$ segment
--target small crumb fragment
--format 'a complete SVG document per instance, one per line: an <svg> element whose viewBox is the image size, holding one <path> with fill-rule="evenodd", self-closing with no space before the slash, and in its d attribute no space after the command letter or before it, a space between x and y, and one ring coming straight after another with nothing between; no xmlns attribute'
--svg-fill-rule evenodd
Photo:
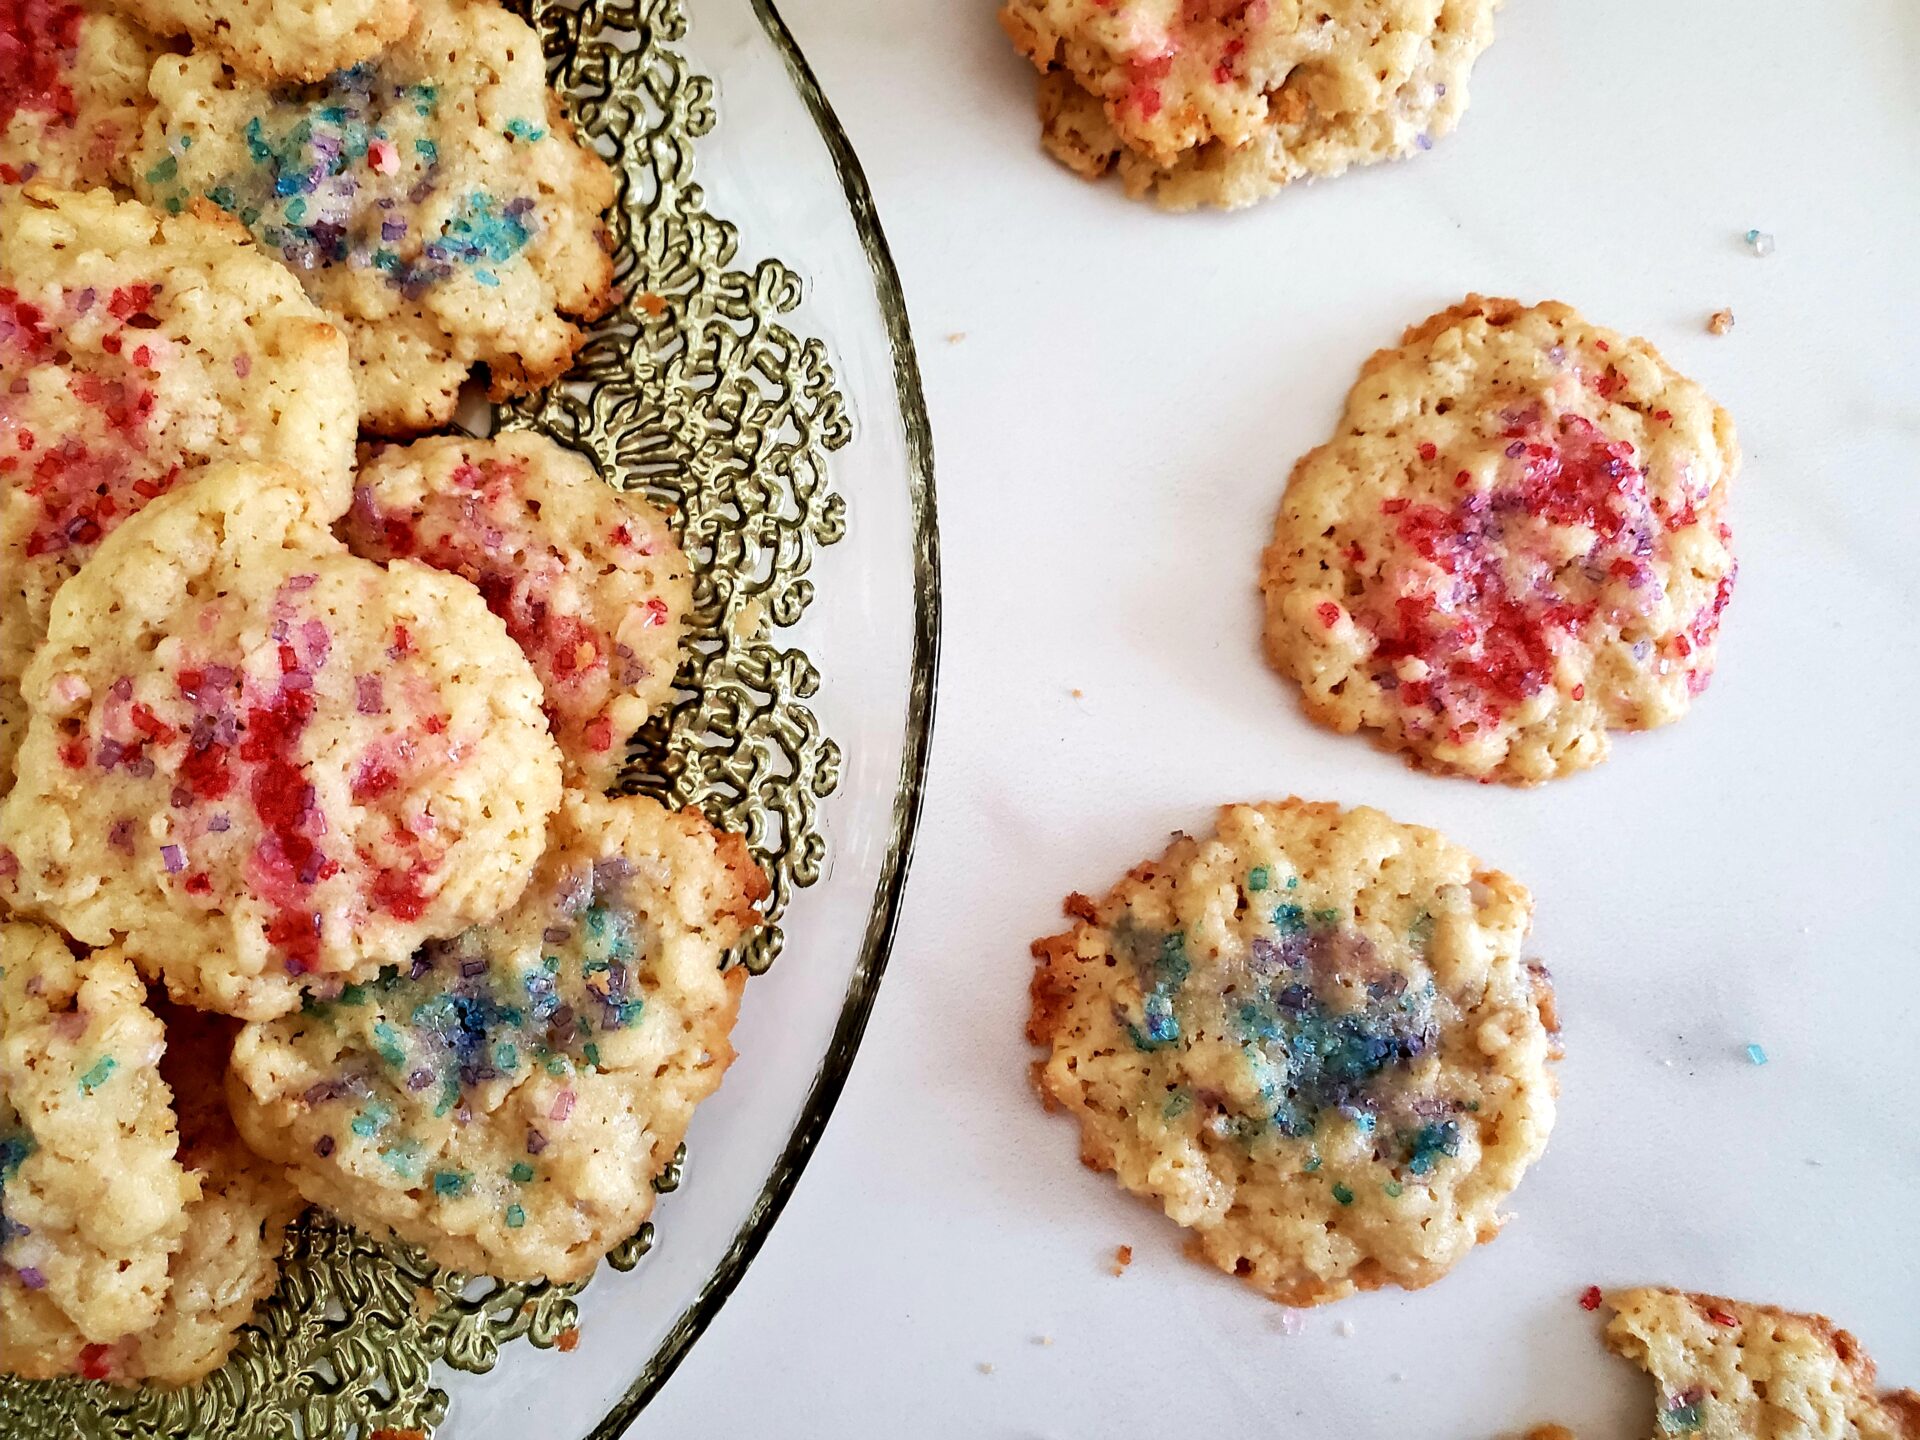
<svg viewBox="0 0 1920 1440"><path fill-rule="evenodd" d="M947 344L954 345L963 342L967 337L966 332L957 331L949 333L946 337Z"/></svg>
<svg viewBox="0 0 1920 1440"><path fill-rule="evenodd" d="M1282 1310L1279 1319L1279 1324L1283 1333L1290 1336L1302 1334L1305 1328L1305 1315L1297 1309L1288 1308Z"/></svg>
<svg viewBox="0 0 1920 1440"><path fill-rule="evenodd" d="M556 1348L563 1353L570 1353L577 1349L580 1342L580 1332L578 1327L570 1327L559 1334L555 1343Z"/></svg>
<svg viewBox="0 0 1920 1440"><path fill-rule="evenodd" d="M1528 1431L1525 1440L1576 1440L1574 1433L1563 1426L1556 1424L1548 1424Z"/></svg>
<svg viewBox="0 0 1920 1440"><path fill-rule="evenodd" d="M1405 1377L1403 1372L1396 1371L1390 1373L1388 1378L1391 1383L1404 1383Z"/></svg>
<svg viewBox="0 0 1920 1440"><path fill-rule="evenodd" d="M637 299L639 306L650 316L657 318L667 311L667 303L663 297L650 291L641 294Z"/></svg>
<svg viewBox="0 0 1920 1440"><path fill-rule="evenodd" d="M428 1440L427 1432L419 1429L382 1428L369 1433L367 1440Z"/></svg>
<svg viewBox="0 0 1920 1440"><path fill-rule="evenodd" d="M1749 1043L1746 1047L1745 1052L1751 1064L1757 1067L1766 1065L1769 1058L1764 1048L1759 1043Z"/></svg>
<svg viewBox="0 0 1920 1440"><path fill-rule="evenodd" d="M1084 699L1084 691L1079 688L1075 688L1070 691L1072 698Z"/></svg>
<svg viewBox="0 0 1920 1440"><path fill-rule="evenodd" d="M992 1375L995 1371L995 1367L993 1363L989 1362L980 1362L977 1367L979 1371L982 1375Z"/></svg>
<svg viewBox="0 0 1920 1440"><path fill-rule="evenodd" d="M1775 251L1775 239L1772 234L1758 229L1750 229L1745 236L1745 241L1752 253L1758 258L1766 258Z"/></svg>
<svg viewBox="0 0 1920 1440"><path fill-rule="evenodd" d="M1723 308L1712 312L1707 321L1707 328L1713 335L1722 336L1728 333L1734 328L1735 318L1731 308Z"/></svg>
<svg viewBox="0 0 1920 1440"><path fill-rule="evenodd" d="M1356 1326L1352 1320L1341 1320L1336 1327L1337 1333L1343 1338L1351 1338L1356 1332Z"/></svg>
<svg viewBox="0 0 1920 1440"><path fill-rule="evenodd" d="M1133 1248L1129 1245L1120 1245L1115 1249L1112 1271L1113 1275L1118 1276L1122 1275L1127 1267L1131 1265L1133 1258Z"/></svg>
<svg viewBox="0 0 1920 1440"><path fill-rule="evenodd" d="M1054 1337L1049 1334L1043 1334L1035 1337L1034 1343L1042 1347L1051 1347L1054 1343Z"/></svg>

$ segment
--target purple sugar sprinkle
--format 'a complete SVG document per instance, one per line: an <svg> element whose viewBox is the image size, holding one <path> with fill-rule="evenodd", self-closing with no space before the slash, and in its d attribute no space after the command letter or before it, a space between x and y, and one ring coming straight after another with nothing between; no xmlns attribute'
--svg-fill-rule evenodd
<svg viewBox="0 0 1920 1440"><path fill-rule="evenodd" d="M432 1083L433 1077L430 1071L422 1068L411 1073L407 1079L407 1089L415 1092L426 1089Z"/></svg>
<svg viewBox="0 0 1920 1440"><path fill-rule="evenodd" d="M331 647L330 634L325 624L316 618L307 621L303 627L303 635L309 651L309 662L312 668L319 669L325 665Z"/></svg>
<svg viewBox="0 0 1920 1440"><path fill-rule="evenodd" d="M1507 445L1504 453L1510 458L1520 458L1526 453L1526 447L1524 441L1516 440Z"/></svg>
<svg viewBox="0 0 1920 1440"><path fill-rule="evenodd" d="M189 807L193 802L193 796L190 790L180 786L175 786L171 793L170 800L171 808L182 809Z"/></svg>
<svg viewBox="0 0 1920 1440"><path fill-rule="evenodd" d="M316 1155L323 1159L330 1157L334 1153L335 1141L332 1135L322 1135L314 1144L313 1148Z"/></svg>
<svg viewBox="0 0 1920 1440"><path fill-rule="evenodd" d="M187 862L184 850L178 845L170 844L162 847L160 852L163 863L168 873L177 874L185 870Z"/></svg>
<svg viewBox="0 0 1920 1440"><path fill-rule="evenodd" d="M206 667L203 673L205 685L224 690L231 686L236 677L236 672L230 667L216 664Z"/></svg>
<svg viewBox="0 0 1920 1440"><path fill-rule="evenodd" d="M102 769L110 771L124 758L125 748L121 743L108 737L102 739L95 756L96 762Z"/></svg>
<svg viewBox="0 0 1920 1440"><path fill-rule="evenodd" d="M88 286L78 293L74 301L74 309L77 314L85 314L91 309L97 297L97 292L94 287Z"/></svg>
<svg viewBox="0 0 1920 1440"><path fill-rule="evenodd" d="M35 1291L43 1290L47 1284L45 1277L36 1267L24 1267L16 1271L21 1282L28 1290Z"/></svg>
<svg viewBox="0 0 1920 1440"><path fill-rule="evenodd" d="M406 221L398 218L390 217L383 220L381 230L382 239L389 242L398 241L405 236L407 229Z"/></svg>
<svg viewBox="0 0 1920 1440"><path fill-rule="evenodd" d="M115 821L109 829L108 842L114 848L130 853L133 848L132 837L133 821L124 818Z"/></svg>
<svg viewBox="0 0 1920 1440"><path fill-rule="evenodd" d="M571 935L570 928L563 926L549 926L543 933L543 940L547 943L555 944L562 943L569 939Z"/></svg>
<svg viewBox="0 0 1920 1440"><path fill-rule="evenodd" d="M230 817L222 811L210 817L207 823L207 829L212 832L223 833L230 829L231 822Z"/></svg>
<svg viewBox="0 0 1920 1440"><path fill-rule="evenodd" d="M151 758L142 755L133 760L126 762L125 768L129 775L142 779L151 778L155 772L155 764Z"/></svg>
<svg viewBox="0 0 1920 1440"><path fill-rule="evenodd" d="M286 585L289 590L303 592L310 589L317 583L318 577L316 573L302 573L288 578Z"/></svg>
<svg viewBox="0 0 1920 1440"><path fill-rule="evenodd" d="M1432 149L1432 140L1427 134L1423 132L1416 137L1416 143L1423 152Z"/></svg>
<svg viewBox="0 0 1920 1440"><path fill-rule="evenodd" d="M380 713L384 710L383 687L380 677L373 675L362 675L356 678L356 711L364 715L372 715Z"/></svg>
<svg viewBox="0 0 1920 1440"><path fill-rule="evenodd" d="M487 967L485 961L481 959L471 959L461 962L460 973L465 978L474 978L484 973Z"/></svg>
<svg viewBox="0 0 1920 1440"><path fill-rule="evenodd" d="M132 682L129 676L120 676L110 688L109 693L114 699L121 701L129 700L133 692Z"/></svg>
<svg viewBox="0 0 1920 1440"><path fill-rule="evenodd" d="M271 624L269 632L270 638L277 643L283 643L289 638L290 629L285 619L277 619ZM289 586L292 587L292 581L288 581Z"/></svg>
<svg viewBox="0 0 1920 1440"><path fill-rule="evenodd" d="M536 1129L528 1129L526 1148L528 1154L538 1156L547 1148L548 1141L544 1134Z"/></svg>

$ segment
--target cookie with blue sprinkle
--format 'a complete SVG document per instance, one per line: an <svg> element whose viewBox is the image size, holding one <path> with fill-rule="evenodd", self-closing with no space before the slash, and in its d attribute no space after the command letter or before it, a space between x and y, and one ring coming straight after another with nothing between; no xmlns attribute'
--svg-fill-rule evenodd
<svg viewBox="0 0 1920 1440"><path fill-rule="evenodd" d="M1532 909L1527 890L1430 829L1400 824L1378 811L1294 801L1223 807L1212 837L1179 836L1163 856L1136 867L1101 900L1069 896L1070 931L1036 942L1029 1038L1048 1052L1035 1068L1042 1099L1080 1122L1083 1158L1191 1230L1190 1251L1285 1305L1312 1305L1387 1284L1413 1289L1433 1282L1501 1227L1503 1203L1544 1148L1554 1115L1556 1024L1546 972L1520 959Z"/></svg>

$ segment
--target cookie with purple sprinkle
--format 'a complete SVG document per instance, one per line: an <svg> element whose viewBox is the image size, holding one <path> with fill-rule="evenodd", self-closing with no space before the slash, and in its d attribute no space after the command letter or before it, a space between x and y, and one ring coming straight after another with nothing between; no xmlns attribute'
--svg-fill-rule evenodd
<svg viewBox="0 0 1920 1440"><path fill-rule="evenodd" d="M524 21L489 0L419 0L408 33L376 57L309 85L276 86L236 74L211 54L162 58L149 77L155 106L132 164L135 191L158 208L179 212L202 198L237 216L264 248L285 261L349 337L364 427L385 434L409 434L447 423L470 371L484 366L494 400L539 390L565 371L584 336L577 324L603 315L612 299L612 264L602 217L614 198L614 180L604 161L579 143L557 97L547 88L540 40Z"/></svg>
<svg viewBox="0 0 1920 1440"><path fill-rule="evenodd" d="M1263 563L1267 650L1275 666L1299 683L1308 714L1342 732L1366 729L1425 769L1528 785L1593 766L1608 756L1611 732L1650 729L1680 720L1712 680L1719 630L1737 575L1725 508L1740 459L1732 421L1697 384L1674 371L1649 344L1591 324L1569 307L1473 296L1415 326L1364 365L1335 437L1295 465Z"/></svg>
<svg viewBox="0 0 1920 1440"><path fill-rule="evenodd" d="M687 563L664 516L639 497L603 482L585 457L533 432L515 431L484 439L441 437L365 449L352 509L339 528L353 552L380 561L409 558L459 575L475 585L527 656L543 686L546 712L572 782L600 792L615 781L633 734L670 696L692 586Z"/></svg>
<svg viewBox="0 0 1920 1440"><path fill-rule="evenodd" d="M257 1151L287 1165L303 1195L360 1227L419 1245L440 1264L514 1280L580 1281L652 1212L653 1183L673 1160L696 1106L717 1089L734 1053L729 1041L746 973L726 955L756 924L767 884L741 838L715 830L694 811L672 813L650 798L572 796L563 805L537 876L519 905L495 921L422 949L412 962L281 1019L245 1028L235 1050L229 1092L241 1131Z"/></svg>
<svg viewBox="0 0 1920 1440"><path fill-rule="evenodd" d="M32 924L0 922L0 1370L38 1378L81 1372L100 1346L157 1322L169 1294L171 1261L181 1251L198 1182L180 1165L171 1091L155 1068L165 1044L161 1022L147 1006L145 987L124 955L110 950L79 959L57 933Z"/></svg>
<svg viewBox="0 0 1920 1440"><path fill-rule="evenodd" d="M1042 1098L1080 1122L1084 1163L1106 1171L1193 1232L1189 1250L1285 1305L1315 1305L1364 1289L1429 1285L1502 1225L1501 1205L1544 1149L1554 1115L1555 1020L1545 973L1519 959L1532 908L1527 890L1431 830L1399 824L1377 811L1294 801L1223 807L1212 838L1178 837L1162 857L1136 867L1102 900L1070 896L1071 931L1036 942L1029 1038L1049 1051L1035 1069Z"/></svg>
<svg viewBox="0 0 1920 1440"><path fill-rule="evenodd" d="M118 943L182 1002L249 1019L295 1010L308 990L335 991L511 905L526 886L560 797L560 764L529 663L475 589L460 578L403 560L384 566L351 555L329 529L339 512L312 486L279 466L220 464L153 502L114 532L57 595L47 636L22 681L29 719L15 786L0 808L0 863L15 910L55 922L84 944Z"/></svg>
<svg viewBox="0 0 1920 1440"><path fill-rule="evenodd" d="M1616 1312L1605 1331L1608 1348L1646 1369L1658 1387L1657 1436L1697 1436L1704 1440L1749 1440L1749 1436L1801 1440L1913 1440L1920 1435L1920 1392L1879 1392L1875 1365L1853 1336L1821 1316L1671 1289L1637 1288L1606 1294L1605 1303Z"/></svg>
<svg viewBox="0 0 1920 1440"><path fill-rule="evenodd" d="M212 52L240 72L267 80L320 81L332 72L366 61L407 33L414 12L410 0L234 0L120 0L128 12L157 35L190 37L197 49Z"/></svg>

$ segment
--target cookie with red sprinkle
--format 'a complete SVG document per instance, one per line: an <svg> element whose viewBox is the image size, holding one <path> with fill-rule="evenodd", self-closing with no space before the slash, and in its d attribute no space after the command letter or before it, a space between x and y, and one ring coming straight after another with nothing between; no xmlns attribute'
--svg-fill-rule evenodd
<svg viewBox="0 0 1920 1440"><path fill-rule="evenodd" d="M486 440L447 436L365 450L351 510L339 529L354 553L378 560L409 558L459 575L475 585L521 647L542 682L547 716L568 768L570 783L602 791L615 781L633 732L670 697L691 586L687 563L664 517L639 497L608 485L584 457L532 432L508 432Z"/></svg>
<svg viewBox="0 0 1920 1440"><path fill-rule="evenodd" d="M254 78L314 82L370 59L406 34L414 13L410 0L240 0L121 0L128 12L157 35L190 37L196 49L216 53L223 62Z"/></svg>
<svg viewBox="0 0 1920 1440"><path fill-rule="evenodd" d="M345 341L307 298L292 275L250 244L242 227L217 212L168 217L104 191L65 192L37 183L0 196L0 574L0 797L9 789L25 716L19 680L45 633L55 594L117 525L215 459L278 461L293 467L332 515L346 509L350 491L357 407Z"/></svg>
<svg viewBox="0 0 1920 1440"><path fill-rule="evenodd" d="M1306 1306L1389 1285L1412 1289L1431 1284L1502 1227L1504 1202L1545 1147L1555 1114L1556 1019L1546 973L1519 956L1532 911L1527 890L1431 830L1397 823L1378 811L1293 801L1222 807L1212 836L1178 836L1162 856L1137 866L1103 898L1068 897L1072 929L1035 943L1029 1039L1047 1051L1034 1070L1043 1101L1079 1122L1082 1158L1192 1231L1189 1251L1284 1305Z"/></svg>
<svg viewBox="0 0 1920 1440"><path fill-rule="evenodd" d="M729 1040L746 974L726 956L757 924L767 883L740 837L717 831L694 811L672 813L650 798L569 796L554 822L552 840L533 883L513 910L296 1014L245 1028L234 1053L230 1095L241 1131L259 1152L287 1165L303 1194L359 1227L419 1244L440 1264L515 1280L579 1281L650 1215L655 1181L673 1160L696 1106L717 1089L733 1055Z"/></svg>
<svg viewBox="0 0 1920 1440"><path fill-rule="evenodd" d="M416 0L411 28L375 58L308 85L288 86L237 75L209 53L161 59L149 74L154 106L133 162L134 191L157 208L176 212L206 201L236 216L264 250L286 262L350 339L364 427L386 436L418 433L450 422L469 373L484 366L493 400L543 389L567 369L589 323L613 305L613 269L603 217L615 197L613 173L592 149L579 143L558 96L547 87L541 41L525 21L491 0Z"/></svg>
<svg viewBox="0 0 1920 1440"><path fill-rule="evenodd" d="M1300 685L1308 713L1343 733L1364 729L1428 770L1531 785L1604 760L1613 730L1646 730L1678 720L1709 683L1736 571L1725 507L1740 459L1732 421L1697 384L1675 372L1649 344L1588 323L1567 305L1474 297L1408 330L1400 345L1372 356L1351 392L1337 436L1295 466L1262 567L1269 657Z"/></svg>
<svg viewBox="0 0 1920 1440"><path fill-rule="evenodd" d="M0 1370L37 1378L81 1372L84 1356L102 1354L106 1344L157 1322L171 1289L170 1267L186 1240L188 1206L199 1196L199 1181L181 1166L171 1090L155 1068L165 1044L161 1022L148 1007L146 989L124 955L111 950L80 958L55 931L22 922L0 923Z"/></svg>
<svg viewBox="0 0 1920 1440"><path fill-rule="evenodd" d="M0 188L35 180L79 188L129 182L129 155L150 108L146 80L152 63L162 51L151 36L104 4L66 0L0 0Z"/></svg>
<svg viewBox="0 0 1920 1440"><path fill-rule="evenodd" d="M1496 0L1327 0L1308 7L1291 0L1007 0L999 16L1006 31L1040 71L1039 96L1043 144L1060 162L1091 179L1117 168L1129 193L1173 210L1251 205L1298 180L1336 176L1350 167L1418 154L1454 128L1467 106L1470 69L1492 39Z"/></svg>
<svg viewBox="0 0 1920 1440"><path fill-rule="evenodd" d="M1913 1440L1920 1435L1920 1392L1879 1392L1874 1363L1853 1336L1824 1317L1673 1289L1638 1288L1608 1293L1606 1303L1615 1313L1605 1332L1608 1347L1647 1370L1657 1386L1656 1433L1661 1436L1696 1436L1703 1440L1748 1440L1752 1437L1792 1437L1796 1440Z"/></svg>
<svg viewBox="0 0 1920 1440"><path fill-rule="evenodd" d="M118 528L57 597L47 637L23 679L30 720L15 788L0 809L0 846L12 855L11 900L17 910L52 920L85 944L123 940L133 960L189 1004L247 1018L268 1018L409 957L418 945L494 915L518 898L543 848L547 818L559 801L560 759L541 712L539 683L503 625L466 581L407 561L382 566L350 555L329 529L334 514L298 476L273 466L214 466Z"/></svg>

